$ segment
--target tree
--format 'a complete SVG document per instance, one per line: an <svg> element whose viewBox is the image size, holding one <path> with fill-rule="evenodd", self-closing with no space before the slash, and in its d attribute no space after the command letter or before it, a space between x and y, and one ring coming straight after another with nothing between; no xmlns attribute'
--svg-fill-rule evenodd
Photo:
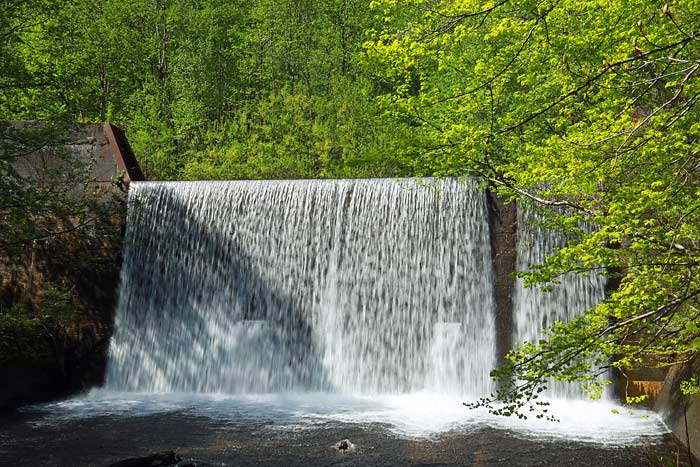
<svg viewBox="0 0 700 467"><path fill-rule="evenodd" d="M35 2L12 0L0 16L10 39L0 44L3 61L8 64L0 73L0 117L9 119L82 121L110 121L124 128L144 170L150 179L284 177L381 176L410 175L413 165L410 148L395 157L388 156L392 141L411 141L414 127L400 120L388 122L381 119L371 91L375 87L358 61L367 28L372 19L368 0L279 1L167 0L107 0L96 3L85 0L43 0Z"/></svg>
<svg viewBox="0 0 700 467"><path fill-rule="evenodd" d="M613 366L623 371L643 365L665 365L697 359L700 354L700 118L700 2L693 0L670 2L666 5L644 0L517 0L407 1L380 0L372 3L384 25L367 45L367 64L386 85L379 97L389 114L411 120L426 138L417 170L426 175L477 175L502 195L546 214L546 227L564 230L572 237L569 244L525 275L528 284L556 284L558 275L571 271L585 274L601 268L618 287L597 307L569 323L558 323L549 329L546 341L522 343L509 355L509 363L492 373L501 382L498 392L474 405L488 405L495 413L525 415L527 408L537 409L537 398L549 377L580 383L599 395L601 388L596 376ZM591 233L581 228L582 221L598 226ZM690 392L692 381L684 386Z"/></svg>

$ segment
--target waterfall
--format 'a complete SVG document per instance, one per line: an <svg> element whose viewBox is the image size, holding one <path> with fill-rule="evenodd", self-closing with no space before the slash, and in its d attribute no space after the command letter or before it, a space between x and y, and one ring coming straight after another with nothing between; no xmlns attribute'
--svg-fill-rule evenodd
<svg viewBox="0 0 700 467"><path fill-rule="evenodd" d="M525 288L522 279L517 278L514 294L514 341L519 342L538 342L543 336L543 329L557 322L568 322L586 310L594 307L604 298L606 278L600 274L592 273L588 276L570 273L559 278L560 284L554 286L552 291L547 292L535 287ZM518 231L516 269L520 271L528 271L530 265L543 263L547 255L566 245L567 238L564 234L540 228L537 224L542 220L540 216L530 211L518 209ZM588 397L579 385L550 380L547 392L549 397L572 399L584 399Z"/></svg>
<svg viewBox="0 0 700 467"><path fill-rule="evenodd" d="M438 181L344 180L132 183L118 305L106 377L107 389L151 392L252 393L322 391L358 394L403 393L424 390L475 397L488 394L492 388L488 374L495 364L493 279L485 194L474 185L447 179Z"/></svg>

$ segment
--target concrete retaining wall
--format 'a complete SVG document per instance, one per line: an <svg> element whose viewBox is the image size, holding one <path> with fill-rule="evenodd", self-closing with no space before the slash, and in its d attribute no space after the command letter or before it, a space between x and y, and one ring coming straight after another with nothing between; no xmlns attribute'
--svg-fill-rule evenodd
<svg viewBox="0 0 700 467"><path fill-rule="evenodd" d="M98 221L112 233L108 236L94 235L88 244L78 238L79 232L72 232L60 237L60 242L33 241L31 245L9 254L0 250L0 299L4 307L20 301L28 301L37 306L37 293L50 284L64 281L74 290L79 302L75 307L78 321L72 324L54 324L50 321L42 324L44 331L36 332L6 327L9 337L31 339L34 347L43 351L9 352L0 359L0 411L9 410L22 404L57 398L102 383L114 314L121 259L120 254L127 186L132 181L144 179L122 131L106 123L75 125L61 131L61 139L44 145L40 138L12 161L12 168L23 177L48 190L59 186L70 195L85 196L92 210L109 212L109 218ZM10 129L27 130L47 128L45 124L33 122L10 122ZM83 246L89 246L91 260L85 265L75 261L75 253L84 254Z"/></svg>
<svg viewBox="0 0 700 467"><path fill-rule="evenodd" d="M131 181L137 181L145 179L122 130L108 123L95 123L93 124L77 124L67 129L58 146L66 149L66 157L56 157L55 151L39 150L17 157L13 162L13 167L23 176L45 182L49 174L60 174L67 164L78 162L85 165L87 171L86 178L92 180L93 186L113 193L120 183L127 185ZM10 124L16 129L41 129L45 124L35 122L14 121ZM77 184L81 185L83 180L76 180Z"/></svg>
<svg viewBox="0 0 700 467"><path fill-rule="evenodd" d="M666 377L655 404L655 410L661 414L668 426L679 440L695 458L695 465L700 465L700 395L686 396L680 392L680 382L691 376L700 374L700 358L693 363L686 365L679 365L671 368Z"/></svg>

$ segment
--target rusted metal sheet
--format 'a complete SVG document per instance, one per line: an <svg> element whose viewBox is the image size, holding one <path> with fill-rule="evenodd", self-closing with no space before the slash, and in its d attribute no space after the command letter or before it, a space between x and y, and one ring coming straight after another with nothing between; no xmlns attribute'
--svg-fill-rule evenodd
<svg viewBox="0 0 700 467"><path fill-rule="evenodd" d="M105 135L108 140L118 167L123 171L125 175L123 181L127 185L132 181L143 181L145 178L130 146L123 130L106 122L104 128Z"/></svg>

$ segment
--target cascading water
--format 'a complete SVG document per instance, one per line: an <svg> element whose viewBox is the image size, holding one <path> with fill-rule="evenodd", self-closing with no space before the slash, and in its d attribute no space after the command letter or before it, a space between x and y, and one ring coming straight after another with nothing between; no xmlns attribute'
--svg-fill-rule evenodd
<svg viewBox="0 0 700 467"><path fill-rule="evenodd" d="M514 341L519 342L538 342L543 336L543 329L552 325L556 322L568 322L586 310L594 307L604 298L606 277L594 272L587 276L573 273L567 274L559 278L560 284L554 286L553 290L545 292L536 287L525 288L523 279L517 278L514 296ZM517 271L528 271L531 264L542 264L547 256L566 245L567 239L564 234L538 228L539 216L533 212L519 209L517 230L518 234L516 267ZM587 395L579 385L550 380L546 394L550 397L572 399L587 399Z"/></svg>
<svg viewBox="0 0 700 467"><path fill-rule="evenodd" d="M177 446L180 453L210 455L217 465L375 465L549 465L572 464L636 465L639 455L630 456L630 463L619 462L622 450L585 446L589 443L631 445L657 441L668 431L655 414L629 415L607 401L551 400L550 410L561 422L493 416L483 410L467 410L462 403L491 393L489 373L495 362L494 283L485 194L475 187L444 179L427 187L413 181L347 180L341 181L135 183L131 184L120 293L105 387L71 399L38 406L27 416L17 417L13 430L0 430L0 455L15 450L17 459L55 464L62 454L69 465L100 465L108 455L133 455L135 450ZM518 338L533 338L541 327L590 306L603 289L598 279L586 284L569 277L560 291L546 297L532 290L517 292ZM562 240L521 225L519 268L539 260ZM52 454L32 453L33 446L48 445ZM354 447L343 450L338 440L350 436ZM24 447L38 431L43 437ZM49 427L66 424L61 431Z"/></svg>
<svg viewBox="0 0 700 467"><path fill-rule="evenodd" d="M488 394L492 388L488 374L495 362L493 284L486 204L483 192L455 180L432 181L427 187L422 182L381 180L135 183L130 186L128 220L118 308L106 380L108 390L222 393L253 393L323 391L357 394L414 392L423 389L474 397Z"/></svg>
<svg viewBox="0 0 700 467"><path fill-rule="evenodd" d="M40 407L53 421L105 415L109 420L156 415L160 431L182 414L214 428L234 424L254 438L285 434L281 439L303 430L323 431L378 424L402 435L423 436L454 430L465 433L485 423L495 429L515 430L539 437L632 445L667 431L654 414L643 417L612 414L613 402L576 400L579 395L555 384L550 409L562 422L495 417L482 410L468 410L461 405L493 391L489 374L495 363L495 290L485 194L474 185L450 181L339 180L323 181L132 183L119 300L105 386L77 398ZM554 295L516 289L516 339L534 339L541 328L557 319L567 319L603 296L601 278L569 278ZM522 218L518 268L539 261L564 239L532 230Z"/></svg>

